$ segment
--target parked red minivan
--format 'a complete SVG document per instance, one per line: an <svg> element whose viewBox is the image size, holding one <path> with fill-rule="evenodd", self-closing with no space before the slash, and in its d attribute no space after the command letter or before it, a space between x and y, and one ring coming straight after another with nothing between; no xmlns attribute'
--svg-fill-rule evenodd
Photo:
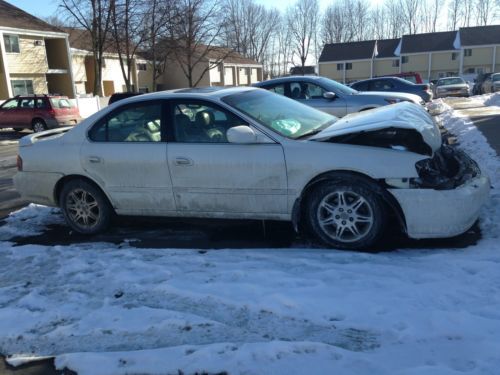
<svg viewBox="0 0 500 375"><path fill-rule="evenodd" d="M63 126L75 125L82 120L78 109L74 103L65 96L49 95L29 95L25 96L17 96L4 102L0 107L0 128L12 128L17 131L29 128L35 132L39 132L48 129Z"/></svg>

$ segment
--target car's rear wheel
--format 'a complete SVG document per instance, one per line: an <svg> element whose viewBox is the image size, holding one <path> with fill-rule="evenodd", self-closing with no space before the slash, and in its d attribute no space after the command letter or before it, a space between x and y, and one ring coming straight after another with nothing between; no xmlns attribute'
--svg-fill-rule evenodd
<svg viewBox="0 0 500 375"><path fill-rule="evenodd" d="M325 244L334 248L349 249L367 249L374 245L380 238L385 228L387 215L385 205L376 191L375 186L363 179L353 177L351 182L344 179L333 179L321 184L309 194L307 213L308 222L313 234Z"/></svg>
<svg viewBox="0 0 500 375"><path fill-rule="evenodd" d="M40 119L34 119L32 123L32 128L34 132L41 132L47 129L46 125L44 121Z"/></svg>
<svg viewBox="0 0 500 375"><path fill-rule="evenodd" d="M107 199L100 189L85 180L70 180L62 189L59 200L62 211L68 225L77 232L84 234L95 234L104 231L109 226L112 213L112 209Z"/></svg>

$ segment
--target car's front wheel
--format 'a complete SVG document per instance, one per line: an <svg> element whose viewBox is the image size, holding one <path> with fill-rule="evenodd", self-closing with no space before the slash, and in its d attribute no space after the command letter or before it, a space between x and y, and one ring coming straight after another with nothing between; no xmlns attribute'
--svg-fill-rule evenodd
<svg viewBox="0 0 500 375"><path fill-rule="evenodd" d="M59 202L64 216L69 226L76 231L83 234L95 234L104 231L109 225L112 213L112 209L107 199L101 191L94 185L84 180L72 180L64 185L61 192Z"/></svg>
<svg viewBox="0 0 500 375"><path fill-rule="evenodd" d="M380 238L384 230L386 222L386 208L374 186L363 179L354 177L350 179L333 179L321 184L309 194L307 216L310 228L315 236L328 246L344 249L366 249L374 245Z"/></svg>

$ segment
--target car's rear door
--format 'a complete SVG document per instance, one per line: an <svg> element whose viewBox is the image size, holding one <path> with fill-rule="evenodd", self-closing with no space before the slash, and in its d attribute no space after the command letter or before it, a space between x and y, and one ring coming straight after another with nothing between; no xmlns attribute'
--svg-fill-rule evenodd
<svg viewBox="0 0 500 375"><path fill-rule="evenodd" d="M139 102L123 105L107 115L95 124L88 133L88 140L82 144L80 155L82 165L88 175L100 184L111 199L117 211L122 214L143 215L163 215L174 214L176 209L172 192L172 186L167 161L167 145L160 129L166 119L164 102L156 100Z"/></svg>
<svg viewBox="0 0 500 375"><path fill-rule="evenodd" d="M229 128L240 125L249 126L246 122L224 108L212 102L192 99L172 101L172 127L167 149L169 168L171 172L174 194L178 211L185 216L232 217L246 217L250 218L277 217L287 213L287 179L284 153L281 145L262 134L263 141L253 144L243 144L229 143L226 135Z"/></svg>

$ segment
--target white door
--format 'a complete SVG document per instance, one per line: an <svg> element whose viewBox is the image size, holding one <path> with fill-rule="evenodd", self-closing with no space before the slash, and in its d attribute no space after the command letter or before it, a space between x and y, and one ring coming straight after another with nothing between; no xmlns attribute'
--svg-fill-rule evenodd
<svg viewBox="0 0 500 375"><path fill-rule="evenodd" d="M251 218L270 217L287 213L287 181L284 154L281 145L270 140L255 144L232 144L227 141L226 132L230 127L247 124L236 116L212 103L203 101L186 101L173 102L174 142L169 142L168 151L168 161L171 172L174 194L178 211L193 216L247 217Z"/></svg>
<svg viewBox="0 0 500 375"><path fill-rule="evenodd" d="M161 131L162 115L162 103L157 101L153 102L141 102L123 106L114 111L92 127L89 133L89 141L82 145L80 156L83 167L91 178L95 179L104 189L110 198L118 213L124 214L151 215L167 214L176 212L167 160L167 144L162 141Z"/></svg>

